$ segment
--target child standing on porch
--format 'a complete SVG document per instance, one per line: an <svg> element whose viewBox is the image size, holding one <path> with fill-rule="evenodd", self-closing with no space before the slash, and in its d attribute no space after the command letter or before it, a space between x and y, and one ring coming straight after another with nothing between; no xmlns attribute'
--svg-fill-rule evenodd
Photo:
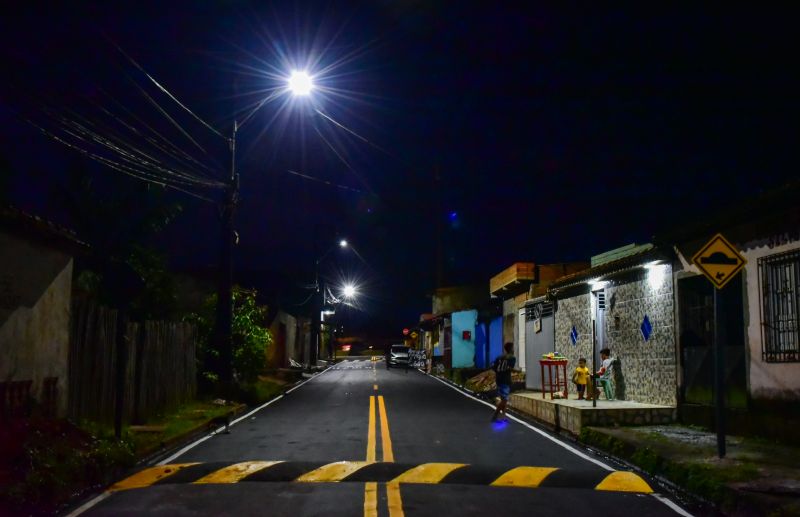
<svg viewBox="0 0 800 517"><path fill-rule="evenodd" d="M573 383L576 385L578 394L578 400L583 400L589 377L589 370L586 364L586 358L580 358L578 363L579 363L574 372L572 378Z"/></svg>

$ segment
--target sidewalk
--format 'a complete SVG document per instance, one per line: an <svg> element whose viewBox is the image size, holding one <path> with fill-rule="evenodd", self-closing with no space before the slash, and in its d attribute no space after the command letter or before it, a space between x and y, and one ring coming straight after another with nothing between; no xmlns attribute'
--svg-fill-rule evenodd
<svg viewBox="0 0 800 517"><path fill-rule="evenodd" d="M638 427L585 427L581 433L579 441L603 450L614 456L637 466L650 474L664 478L687 491L714 503L727 515L759 515L800 516L800 448L779 445L755 438L727 437L727 456L721 460L717 457L715 433L679 425L657 425Z"/></svg>

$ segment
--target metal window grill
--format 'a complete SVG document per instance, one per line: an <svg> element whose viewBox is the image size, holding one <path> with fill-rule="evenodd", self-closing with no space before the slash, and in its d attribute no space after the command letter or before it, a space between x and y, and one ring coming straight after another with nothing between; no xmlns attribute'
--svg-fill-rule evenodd
<svg viewBox="0 0 800 517"><path fill-rule="evenodd" d="M788 252L774 255L759 259L759 270L762 292L762 359L767 362L800 362L800 249Z"/></svg>
<svg viewBox="0 0 800 517"><path fill-rule="evenodd" d="M597 293L597 308L600 310L605 310L606 308L606 295L605 291L602 291Z"/></svg>
<svg viewBox="0 0 800 517"><path fill-rule="evenodd" d="M525 321L532 321L539 318L543 317L552 316L554 312L554 304L551 302L540 302L533 305L529 306L525 308Z"/></svg>

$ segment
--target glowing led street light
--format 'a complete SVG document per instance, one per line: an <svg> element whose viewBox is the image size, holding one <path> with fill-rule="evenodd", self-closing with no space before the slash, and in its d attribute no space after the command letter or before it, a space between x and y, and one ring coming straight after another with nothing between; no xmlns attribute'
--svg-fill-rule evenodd
<svg viewBox="0 0 800 517"><path fill-rule="evenodd" d="M356 288L354 285L350 284L346 284L343 288L343 296L348 299L353 298L356 294Z"/></svg>
<svg viewBox="0 0 800 517"><path fill-rule="evenodd" d="M341 241L340 239L339 246L342 248L344 248L348 246L348 244L347 240L343 239Z"/></svg>
<svg viewBox="0 0 800 517"><path fill-rule="evenodd" d="M306 71L300 71L294 70L288 80L288 89L296 96L302 96L309 95L314 87L311 76Z"/></svg>

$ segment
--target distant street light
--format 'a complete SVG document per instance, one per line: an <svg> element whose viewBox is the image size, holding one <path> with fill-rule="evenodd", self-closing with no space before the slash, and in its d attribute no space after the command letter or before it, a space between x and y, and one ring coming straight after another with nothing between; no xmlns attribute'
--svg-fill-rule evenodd
<svg viewBox="0 0 800 517"><path fill-rule="evenodd" d="M312 315L314 319L312 323L311 347L310 351L309 364L315 367L321 342L322 327L325 320L325 315L332 315L336 312L328 312L326 290L321 284L319 277L319 269L321 262L337 247L335 243L315 261L315 272ZM348 242L345 238L338 241L338 248L343 249L348 247Z"/></svg>
<svg viewBox="0 0 800 517"><path fill-rule="evenodd" d="M314 87L312 77L307 72L294 70L288 80L288 89L296 96L304 96L310 94Z"/></svg>

